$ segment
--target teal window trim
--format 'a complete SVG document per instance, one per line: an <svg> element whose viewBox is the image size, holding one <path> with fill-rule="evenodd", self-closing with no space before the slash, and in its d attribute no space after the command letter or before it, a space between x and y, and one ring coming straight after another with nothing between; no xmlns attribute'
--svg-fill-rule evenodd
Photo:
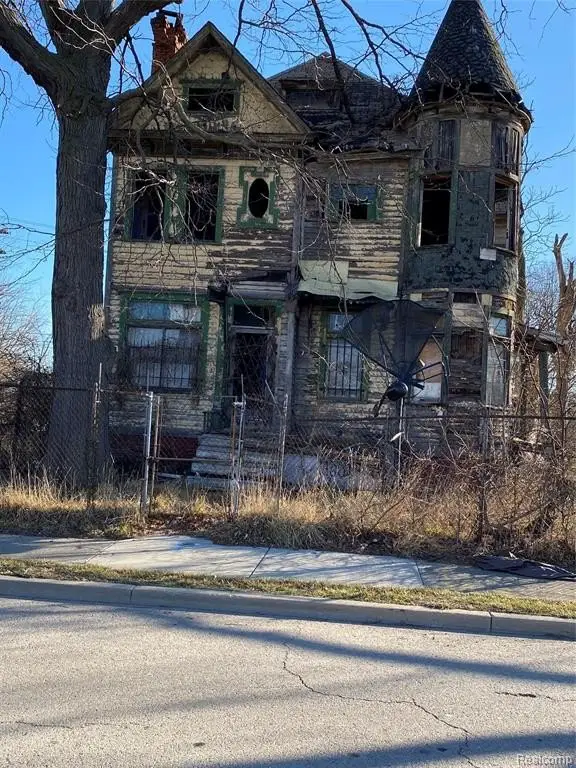
<svg viewBox="0 0 576 768"><path fill-rule="evenodd" d="M187 304L201 309L201 320L197 323L190 323L191 327L200 329L201 341L199 352L197 384L196 388L156 388L155 391L170 394L191 394L198 397L203 393L206 383L208 343L210 316L210 303L206 295L191 296L190 293L177 291L165 292L149 291L125 291L120 294L119 340L120 353L119 357L120 377L133 389L141 392L143 388L129 382L127 365L128 355L128 331L130 327L178 327L177 324L172 325L164 321L138 320L130 318L130 304L138 302L154 302Z"/></svg>
<svg viewBox="0 0 576 768"><path fill-rule="evenodd" d="M256 306L272 307L274 310L274 320L271 326L261 326L264 328L276 329L277 321L284 311L284 302L276 299L264 299L254 298L246 299L230 297L226 297L225 306L227 326L229 327L233 325L233 308L236 306L245 306L249 308Z"/></svg>
<svg viewBox="0 0 576 768"><path fill-rule="evenodd" d="M223 234L224 193L226 180L225 166L179 164L176 168L175 213L173 218L172 237L172 242L179 244L196 244L206 246L222 244ZM215 236L213 240L207 240L195 239L187 229L186 222L187 200L187 185L189 176L194 173L201 174L213 174L218 175L218 188L216 208Z"/></svg>
<svg viewBox="0 0 576 768"><path fill-rule="evenodd" d="M231 115L237 115L240 107L241 81L228 79L214 78L200 78L183 81L181 83L185 111L193 115L200 115L204 116L208 119L221 118ZM208 110L188 110L190 90L195 87L201 89L208 89L215 93L225 91L234 93L234 104L232 110L224 110L212 112Z"/></svg>
<svg viewBox="0 0 576 768"><path fill-rule="evenodd" d="M382 191L379 185L356 181L343 183L330 183L328 189L327 212L329 219L347 221L355 226L376 221L380 218L380 213L382 205ZM341 209L340 205L341 201L345 201L350 205L366 203L367 207L366 218L354 218ZM367 195L362 191L369 191Z"/></svg>
<svg viewBox="0 0 576 768"><path fill-rule="evenodd" d="M360 390L352 391L348 395L340 394L332 394L328 393L329 377L329 349L331 341L340 341L347 346L346 348L354 349L353 345L343 339L339 331L330 331L330 316L334 314L345 314L337 309L330 309L322 311L320 335L320 350L318 389L318 397L328 402L349 403L365 403L368 399L369 383L368 368L364 356L359 352L361 369L360 380ZM348 314L352 316L353 312Z"/></svg>
<svg viewBox="0 0 576 768"><path fill-rule="evenodd" d="M170 194L170 185L166 184L164 199L164 208L162 218L162 223L164 238L159 240L153 239L133 238L132 234L134 217L135 191L135 185L138 175L144 174L149 170L157 174L161 174L168 179L170 174L168 170L164 164L162 167L153 167L138 169L125 169L126 174L125 179L123 199L124 209L121 213L124 217L123 235L122 239L126 241L149 243L159 243L166 242L170 239L172 211L172 202Z"/></svg>
<svg viewBox="0 0 576 768"><path fill-rule="evenodd" d="M242 228L253 229L273 229L278 227L279 211L276 205L278 186L278 174L274 168L264 167L241 166L239 170L239 184L242 189L242 202L237 211L237 225ZM260 218L252 216L248 207L250 186L257 177L265 180L269 188L269 203L267 211L264 217ZM252 181L245 176L253 176Z"/></svg>

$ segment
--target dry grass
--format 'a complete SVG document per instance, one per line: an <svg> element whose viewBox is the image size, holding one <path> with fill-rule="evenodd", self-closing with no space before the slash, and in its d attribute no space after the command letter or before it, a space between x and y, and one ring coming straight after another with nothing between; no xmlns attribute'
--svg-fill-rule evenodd
<svg viewBox="0 0 576 768"><path fill-rule="evenodd" d="M63 486L55 486L46 480L14 481L0 489L0 531L51 536L97 536L120 537L155 532L204 535L219 543L261 545L287 548L361 552L398 555L466 562L476 554L514 551L515 554L574 567L575 497L561 496L552 526L543 534L534 537L532 526L540 511L555 498L545 466L527 463L480 475L476 466L437 465L428 460L414 466L398 490L343 492L327 486L285 493L279 503L265 482L242 493L237 517L231 520L223 495L194 492L184 486L162 486L155 497L152 510L145 521L139 519L139 484L102 484L90 505L83 494L72 494ZM479 477L484 486L487 510L487 521L482 537L476 536L480 488Z"/></svg>
<svg viewBox="0 0 576 768"><path fill-rule="evenodd" d="M441 589L393 587L372 587L276 580L230 578L140 570L114 569L97 566L64 564L46 561L0 558L0 575L17 577L79 581L98 581L159 586L297 595L334 599L341 599L404 605L416 605L440 609L474 610L557 617L571 619L576 617L576 601L554 601L525 598L490 592L473 594Z"/></svg>

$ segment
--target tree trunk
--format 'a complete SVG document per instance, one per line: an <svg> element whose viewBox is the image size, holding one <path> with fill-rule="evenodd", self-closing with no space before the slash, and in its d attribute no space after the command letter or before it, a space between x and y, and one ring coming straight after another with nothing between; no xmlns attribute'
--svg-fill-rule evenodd
<svg viewBox="0 0 576 768"><path fill-rule="evenodd" d="M101 463L103 450L101 434L95 434L94 389L106 351L104 329L103 292L105 184L108 116L104 92L102 100L91 98L80 100L77 95L81 88L77 88L73 104L67 99L57 106L59 133L57 178L56 238L52 292L54 395L48 440L48 462L51 468L76 485L85 485Z"/></svg>

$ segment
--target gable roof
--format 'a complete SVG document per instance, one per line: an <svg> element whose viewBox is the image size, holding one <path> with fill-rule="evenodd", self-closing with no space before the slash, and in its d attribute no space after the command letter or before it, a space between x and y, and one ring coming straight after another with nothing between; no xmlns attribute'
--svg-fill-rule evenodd
<svg viewBox="0 0 576 768"><path fill-rule="evenodd" d="M268 78L270 83L281 93L283 98L308 125L324 146L374 144L374 139L391 121L400 104L399 95L394 89L384 85L378 80L337 59L339 78L336 72L335 63L330 53L325 52ZM344 86L344 96L340 83L340 77Z"/></svg>
<svg viewBox="0 0 576 768"><path fill-rule="evenodd" d="M269 82L273 83L284 80L295 81L312 81L321 85L326 82L334 82L337 78L331 53L324 52L288 69L276 74L269 78ZM342 77L345 82L356 82L379 83L375 79L363 73L338 59L336 59Z"/></svg>
<svg viewBox="0 0 576 768"><path fill-rule="evenodd" d="M480 0L452 0L417 78L412 95L418 95L425 101L427 92L436 91L445 86L457 89L467 89L471 86L483 86L500 92L515 103L522 101L516 82L496 37L493 28Z"/></svg>
<svg viewBox="0 0 576 768"><path fill-rule="evenodd" d="M239 70L261 91L268 100L272 102L298 132L306 134L308 130L308 126L281 97L279 94L240 52L218 29L212 22L207 22L174 56L169 59L164 68L160 68L144 81L138 91L150 92L160 87L166 75L174 76L205 50L211 47L220 48L235 66Z"/></svg>

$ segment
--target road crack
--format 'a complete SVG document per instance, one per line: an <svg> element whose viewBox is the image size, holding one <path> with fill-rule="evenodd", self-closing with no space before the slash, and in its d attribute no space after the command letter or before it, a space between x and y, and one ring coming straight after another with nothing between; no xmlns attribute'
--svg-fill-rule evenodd
<svg viewBox="0 0 576 768"><path fill-rule="evenodd" d="M520 692L500 691L496 691L495 694L500 695L513 697L550 700L556 702L575 702L576 700L575 698L559 698L547 695L530 692Z"/></svg>
<svg viewBox="0 0 576 768"><path fill-rule="evenodd" d="M288 666L288 660L291 648L285 643L286 650L282 665L284 671L298 680L305 689L314 694L329 698L335 698L346 701L373 703L377 703L385 705L409 705L414 707L423 712L445 726L457 731L460 733L463 739L463 743L457 753L466 760L467 764L475 768L479 768L464 752L470 748L469 738L475 735L465 728L452 723L433 712L417 702L415 698L395 700L374 698L356 697L343 694L325 691L315 688L306 682L304 678L297 672Z"/></svg>

